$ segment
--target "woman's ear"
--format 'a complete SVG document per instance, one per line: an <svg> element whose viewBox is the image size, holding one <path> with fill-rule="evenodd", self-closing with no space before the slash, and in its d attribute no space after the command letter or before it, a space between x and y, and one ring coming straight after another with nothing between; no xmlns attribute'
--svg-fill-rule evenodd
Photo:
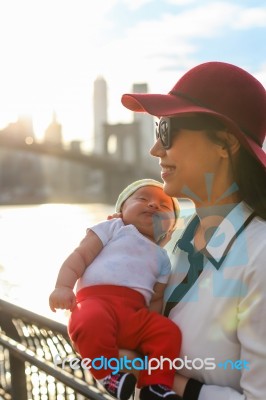
<svg viewBox="0 0 266 400"><path fill-rule="evenodd" d="M220 143L220 148L221 154L222 156L227 158L229 154L234 155L237 153L240 147L240 143L236 136L226 131L222 131L217 133L217 135L219 138L221 142Z"/></svg>

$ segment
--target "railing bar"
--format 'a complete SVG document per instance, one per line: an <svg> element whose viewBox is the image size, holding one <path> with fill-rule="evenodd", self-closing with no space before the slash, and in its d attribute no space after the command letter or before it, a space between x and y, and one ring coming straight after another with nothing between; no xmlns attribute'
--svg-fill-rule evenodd
<svg viewBox="0 0 266 400"><path fill-rule="evenodd" d="M65 346L67 345L70 347L71 347L64 336L63 337L61 333L47 331L48 337L51 341L53 343L54 349L55 347L58 353L60 349L61 346L61 351L62 351L66 354L67 354ZM58 341L56 344L54 338L56 337ZM65 344L64 342L65 340Z"/></svg>
<svg viewBox="0 0 266 400"><path fill-rule="evenodd" d="M105 398L104 395L97 393L91 389L89 389L87 385L85 385L83 381L78 378L74 379L72 375L65 371L57 369L53 364L45 360L42 360L31 351L24 346L9 338L6 335L2 334L0 336L0 341L3 346L8 348L15 356L23 361L27 361L36 366L48 374L53 376L74 390L83 395L96 400L102 400Z"/></svg>
<svg viewBox="0 0 266 400"><path fill-rule="evenodd" d="M41 325L45 329L49 329L53 331L55 330L60 333L67 338L67 329L66 325L64 325L56 321L51 320L47 318L33 312L22 308L16 305L7 302L1 299L0 302L0 307L1 315L6 314L8 318L12 313L12 318L21 319L25 319L24 323L26 322L30 324L34 321L36 323Z"/></svg>

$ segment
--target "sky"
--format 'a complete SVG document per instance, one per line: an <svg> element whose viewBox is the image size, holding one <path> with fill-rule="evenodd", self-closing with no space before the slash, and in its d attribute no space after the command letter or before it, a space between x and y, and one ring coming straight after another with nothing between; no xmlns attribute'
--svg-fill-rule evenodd
<svg viewBox="0 0 266 400"><path fill-rule="evenodd" d="M19 115L27 115L32 117L36 137L41 139L55 111L58 121L62 126L65 141L76 140L91 141L93 127L93 111L92 107L93 83L98 76L102 76L106 80L108 89L108 123L129 122L133 119L132 113L121 105L121 94L132 92L133 83L147 83L150 92L167 93L187 70L205 61L223 61L235 64L245 69L258 78L266 86L266 0L229 0L225 1L205 0L82 0L0 0L0 129L17 120Z"/></svg>

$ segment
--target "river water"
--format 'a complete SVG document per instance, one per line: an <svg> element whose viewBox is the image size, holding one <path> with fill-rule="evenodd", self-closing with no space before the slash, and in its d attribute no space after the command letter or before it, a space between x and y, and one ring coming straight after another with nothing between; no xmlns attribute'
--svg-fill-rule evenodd
<svg viewBox="0 0 266 400"><path fill-rule="evenodd" d="M113 213L114 205L96 204L43 204L39 205L19 206L0 206L0 298L6 300L37 313L64 323L69 315L61 309L54 313L49 309L48 300L49 295L53 288L60 266L66 257L78 244L85 234L88 227L100 221L105 220L107 216ZM191 215L191 206L183 205L183 215ZM180 218L181 224L182 229L182 218Z"/></svg>
<svg viewBox="0 0 266 400"><path fill-rule="evenodd" d="M60 310L55 313L49 310L48 299L49 295L54 286L58 271L61 264L67 256L81 240L89 226L104 219L113 212L115 206L100 204L76 205L70 204L44 204L40 205L20 206L0 206L0 298L6 300L37 313L62 322L66 321L66 313Z"/></svg>

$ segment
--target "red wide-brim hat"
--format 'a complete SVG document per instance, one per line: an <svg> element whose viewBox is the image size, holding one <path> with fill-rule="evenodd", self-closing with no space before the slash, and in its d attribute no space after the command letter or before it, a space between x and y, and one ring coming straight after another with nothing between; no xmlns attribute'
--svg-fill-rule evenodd
<svg viewBox="0 0 266 400"><path fill-rule="evenodd" d="M127 108L135 112L145 112L158 117L166 116L171 117L175 117L190 113L204 113L215 116L225 124L229 131L237 137L240 142L260 163L266 167L266 154L262 147L265 139L266 127L266 94L265 89L261 83L253 76L246 71L232 64L221 62L206 62L193 68L180 78L171 91L167 94L156 94L142 93L124 94L122 97L122 104Z"/></svg>

